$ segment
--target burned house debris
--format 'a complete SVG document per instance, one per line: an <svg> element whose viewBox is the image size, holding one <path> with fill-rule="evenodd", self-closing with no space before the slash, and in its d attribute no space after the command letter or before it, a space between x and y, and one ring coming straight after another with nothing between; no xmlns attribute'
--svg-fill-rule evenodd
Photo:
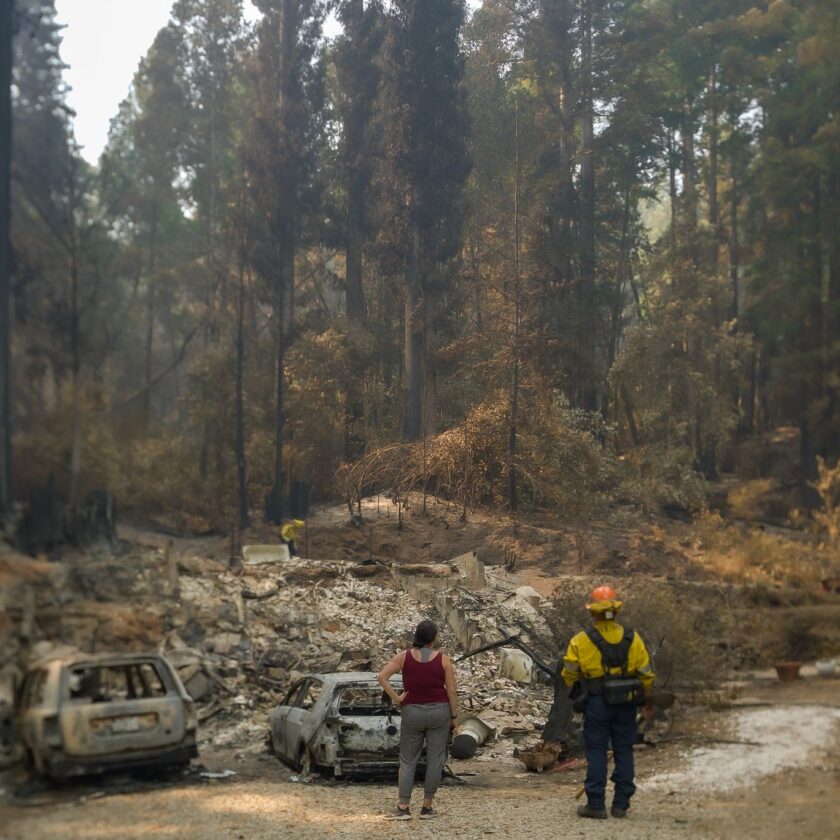
<svg viewBox="0 0 840 840"><path fill-rule="evenodd" d="M441 623L443 644L454 655L475 654L457 666L462 712L460 733L479 760L513 760L513 747L540 736L553 703L550 681L526 650L540 650L550 635L541 612L545 602L529 587L518 587L502 567L485 567L473 552L446 563L377 567L373 576L357 577L355 561L324 561L290 558L282 546L244 546L239 569L191 544L189 551L146 533L121 543L115 551L88 552L83 560L41 565L26 586L27 598L9 598L11 623L3 629L10 643L1 666L19 686L23 675L14 671L28 650L30 659L76 651L158 651L143 661L161 675L148 685L164 685L166 697L146 696L141 672L126 673L119 697L111 687L101 695L124 705L95 718L113 722L97 724L96 744L139 742L152 725L151 713L165 730L164 711L145 712L136 704L182 703L184 722L198 722L198 746L247 746L252 751L262 750L270 722L274 751L297 768L305 761L341 775L360 762L392 767L399 738L399 714L371 694L363 703L323 702L314 712L323 716L308 732L301 759L301 737L285 739L289 720L313 714L304 695L317 684L332 698L347 679L370 680L383 662L408 645L411 631L421 618L432 615ZM68 692L71 676L61 676L56 692ZM39 739L32 737L26 747L35 754ZM512 638L517 641L499 646L492 643ZM179 723L167 743L175 744ZM67 694L68 708L76 700Z"/></svg>

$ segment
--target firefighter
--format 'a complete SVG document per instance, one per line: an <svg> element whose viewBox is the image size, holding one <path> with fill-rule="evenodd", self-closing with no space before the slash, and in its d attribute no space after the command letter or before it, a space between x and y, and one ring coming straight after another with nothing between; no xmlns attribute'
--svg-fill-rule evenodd
<svg viewBox="0 0 840 840"><path fill-rule="evenodd" d="M305 525L304 521L299 519L291 519L284 522L280 531L281 543L288 545L290 557L294 558L299 556L296 545L297 535L297 530Z"/></svg>
<svg viewBox="0 0 840 840"><path fill-rule="evenodd" d="M635 791L633 749L637 737L636 720L638 705L645 704L645 717L652 716L653 709L646 701L654 680L650 659L641 636L616 622L616 615L623 605L611 587L599 586L593 590L586 608L592 615L594 626L573 636L564 658L562 676L578 711L584 713L584 743L587 765L585 784L587 804L578 808L578 817L606 819L606 792L608 748L611 742L614 759L612 817L625 818Z"/></svg>

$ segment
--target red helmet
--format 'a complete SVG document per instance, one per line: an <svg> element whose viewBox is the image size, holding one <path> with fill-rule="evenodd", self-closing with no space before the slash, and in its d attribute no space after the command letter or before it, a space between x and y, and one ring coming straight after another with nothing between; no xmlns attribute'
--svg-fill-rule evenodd
<svg viewBox="0 0 840 840"><path fill-rule="evenodd" d="M620 608L621 604L614 589L606 584L593 589L590 596L590 601L584 606L589 610L603 606L605 610L610 609L615 610Z"/></svg>

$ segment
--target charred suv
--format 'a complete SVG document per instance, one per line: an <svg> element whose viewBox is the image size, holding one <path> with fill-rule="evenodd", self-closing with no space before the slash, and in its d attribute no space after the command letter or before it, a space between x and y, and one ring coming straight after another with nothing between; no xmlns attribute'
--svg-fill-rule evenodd
<svg viewBox="0 0 840 840"><path fill-rule="evenodd" d="M307 775L316 768L332 771L336 776L397 770L399 763L400 718L398 709L393 707L373 674L362 672L308 675L293 685L280 705L269 714L271 748L279 758ZM396 677L391 680L395 690L402 691L401 681Z"/></svg>
<svg viewBox="0 0 840 840"><path fill-rule="evenodd" d="M37 774L58 778L140 767L185 765L197 755L196 738L197 723L194 705L170 664L160 655L80 655L38 662L29 668L18 696L18 724L29 765Z"/></svg>

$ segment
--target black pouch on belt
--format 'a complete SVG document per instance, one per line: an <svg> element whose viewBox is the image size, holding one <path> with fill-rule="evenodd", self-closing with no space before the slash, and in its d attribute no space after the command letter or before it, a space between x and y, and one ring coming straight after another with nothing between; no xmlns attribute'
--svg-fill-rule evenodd
<svg viewBox="0 0 840 840"><path fill-rule="evenodd" d="M634 631L625 627L623 638L616 644L608 643L596 628L587 631L587 635L600 652L604 672L602 692L606 704L611 705L630 703L640 705L644 703L644 692L641 680L632 675L628 675L628 666L629 650L634 638ZM616 669L621 669L621 674L610 673Z"/></svg>
<svg viewBox="0 0 840 840"><path fill-rule="evenodd" d="M628 703L639 705L644 704L644 693L641 680L633 677L605 677L604 682L603 694L605 703L609 705Z"/></svg>

